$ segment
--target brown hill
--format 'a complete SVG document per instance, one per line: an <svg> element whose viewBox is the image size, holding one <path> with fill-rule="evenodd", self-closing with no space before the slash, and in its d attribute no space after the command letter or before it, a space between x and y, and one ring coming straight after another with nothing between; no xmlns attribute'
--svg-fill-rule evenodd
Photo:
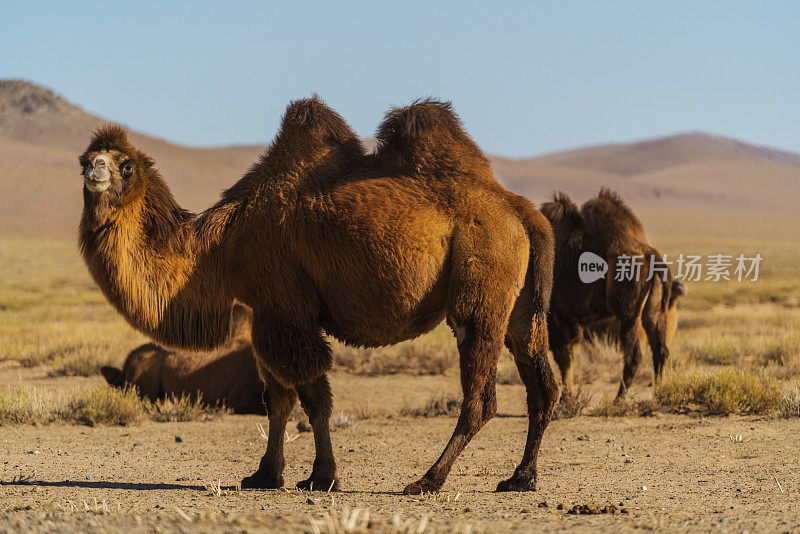
<svg viewBox="0 0 800 534"><path fill-rule="evenodd" d="M580 199L586 198L605 185L617 190L634 206L669 210L729 212L765 215L796 215L800 204L800 155L744 143L736 140L704 133L691 133L627 144L605 145L561 152L524 160L513 160L497 157L493 159L496 172L510 189L523 192L535 199L546 197L555 189L561 189Z"/></svg>
<svg viewBox="0 0 800 534"><path fill-rule="evenodd" d="M526 159L492 158L496 173L506 186L539 202L559 188L581 201L605 185L616 189L635 207L672 210L794 215L800 205L800 155L768 149L701 132L635 143L597 146ZM0 80L0 236L74 237L81 206L81 187L77 157L88 141L91 130L104 119L83 110L45 88L22 80ZM202 209L217 198L220 191L242 176L264 145L211 148L190 148L132 131L132 141L154 156L180 202L191 210Z"/></svg>

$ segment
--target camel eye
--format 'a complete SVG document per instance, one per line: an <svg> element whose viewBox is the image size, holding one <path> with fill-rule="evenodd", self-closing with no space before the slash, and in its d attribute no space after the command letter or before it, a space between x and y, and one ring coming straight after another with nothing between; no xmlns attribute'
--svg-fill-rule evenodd
<svg viewBox="0 0 800 534"><path fill-rule="evenodd" d="M121 167L121 173L123 177L127 178L133 175L133 162L129 160L125 162L124 162L122 166Z"/></svg>

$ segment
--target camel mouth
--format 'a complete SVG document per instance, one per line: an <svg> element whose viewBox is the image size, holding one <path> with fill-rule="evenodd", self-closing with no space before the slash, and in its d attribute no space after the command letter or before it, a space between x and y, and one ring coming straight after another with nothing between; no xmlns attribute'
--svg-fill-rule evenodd
<svg viewBox="0 0 800 534"><path fill-rule="evenodd" d="M99 180L88 178L84 178L84 182L87 189L92 192L96 193L100 193L105 191L109 188L111 183L110 178Z"/></svg>

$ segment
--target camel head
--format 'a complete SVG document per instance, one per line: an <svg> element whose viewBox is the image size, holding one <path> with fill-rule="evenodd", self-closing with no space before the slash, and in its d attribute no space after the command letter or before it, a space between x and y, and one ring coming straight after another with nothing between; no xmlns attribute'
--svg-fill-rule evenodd
<svg viewBox="0 0 800 534"><path fill-rule="evenodd" d="M84 182L84 198L87 205L102 206L106 209L100 210L99 216L108 217L114 210L124 208L143 196L154 160L129 144L126 131L118 125L104 125L96 130L87 149L79 158Z"/></svg>
<svg viewBox="0 0 800 534"><path fill-rule="evenodd" d="M124 374L123 370L115 367L109 366L103 366L100 370L101 374L112 387L122 388L124 383Z"/></svg>

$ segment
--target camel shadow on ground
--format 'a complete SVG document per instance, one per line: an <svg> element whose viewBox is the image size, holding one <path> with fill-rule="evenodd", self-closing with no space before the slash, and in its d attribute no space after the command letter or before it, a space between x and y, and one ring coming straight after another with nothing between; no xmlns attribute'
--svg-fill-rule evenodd
<svg viewBox="0 0 800 534"><path fill-rule="evenodd" d="M0 486L14 486L61 487L89 489L133 490L140 491L175 490L208 491L208 486L165 483L95 481L78 481L74 480L54 481L22 480L13 480L11 481L0 481ZM343 494L360 494L401 495L401 491L374 491L340 490L332 493ZM240 490L244 492L294 492L299 490L280 488L282 489ZM220 490L232 492L237 491L237 486L221 486ZM328 492L312 492L312 494L320 494Z"/></svg>

